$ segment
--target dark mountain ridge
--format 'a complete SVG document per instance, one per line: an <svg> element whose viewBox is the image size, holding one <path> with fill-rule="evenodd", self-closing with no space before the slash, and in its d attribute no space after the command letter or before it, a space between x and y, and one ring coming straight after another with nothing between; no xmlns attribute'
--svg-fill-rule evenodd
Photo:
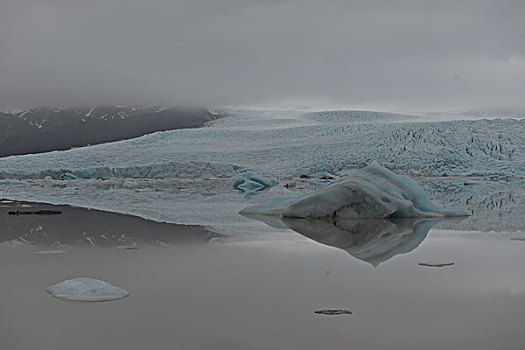
<svg viewBox="0 0 525 350"><path fill-rule="evenodd" d="M73 107L69 108L47 107L40 107L12 114L0 113L0 157L45 152L57 150L65 150L75 147L80 147L132 138L155 132L184 128L195 128L219 117L204 108L176 107L161 107L157 106L135 107L99 105L95 107Z"/></svg>

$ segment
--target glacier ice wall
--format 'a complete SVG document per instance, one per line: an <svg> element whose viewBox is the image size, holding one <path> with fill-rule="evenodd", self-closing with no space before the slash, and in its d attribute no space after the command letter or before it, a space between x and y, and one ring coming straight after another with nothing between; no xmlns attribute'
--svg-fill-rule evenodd
<svg viewBox="0 0 525 350"><path fill-rule="evenodd" d="M294 117L287 123L280 118L279 122L255 114L248 116L223 118L202 129L187 129L156 133L135 139L60 152L4 158L0 159L0 178L43 178L47 175L68 172L74 174L87 170L95 177L103 176L139 178L143 177L172 178L188 176L197 177L201 174L212 176L217 172L233 174L227 167L237 167L255 170L266 176L284 177L325 171L337 173L350 169L362 167L374 160L394 171L410 175L435 176L450 175L524 175L525 168L525 120L506 119L466 121L430 122L378 122L356 123L346 119L333 121ZM186 166L191 169L184 175ZM203 167L207 167L206 171L198 171Z"/></svg>

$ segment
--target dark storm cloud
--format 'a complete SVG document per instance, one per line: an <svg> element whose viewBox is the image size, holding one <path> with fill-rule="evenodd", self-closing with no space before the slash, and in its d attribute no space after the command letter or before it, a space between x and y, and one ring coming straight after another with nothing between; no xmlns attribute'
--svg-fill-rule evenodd
<svg viewBox="0 0 525 350"><path fill-rule="evenodd" d="M209 105L283 103L290 101L305 103L322 101L335 104L404 107L523 106L525 93L525 2L521 0L429 1L197 0L90 0L3 0L0 5L0 106L94 103L165 104L192 103Z"/></svg>

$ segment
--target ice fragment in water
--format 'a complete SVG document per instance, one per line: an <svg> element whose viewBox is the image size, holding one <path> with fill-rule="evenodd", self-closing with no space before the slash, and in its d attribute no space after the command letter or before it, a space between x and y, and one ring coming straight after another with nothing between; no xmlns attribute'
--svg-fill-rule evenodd
<svg viewBox="0 0 525 350"><path fill-rule="evenodd" d="M351 315L352 313L351 311L342 309L329 309L325 310L318 310L313 312L316 314L332 316L347 315Z"/></svg>
<svg viewBox="0 0 525 350"><path fill-rule="evenodd" d="M130 293L126 290L101 280L90 278L81 277L63 281L55 285L46 288L46 291L55 297L60 299L74 301L78 301L95 302L117 300L127 297Z"/></svg>
<svg viewBox="0 0 525 350"><path fill-rule="evenodd" d="M336 177L337 176L330 174L332 173L326 172L318 172L320 173L311 174L307 176L308 178L321 179L335 179Z"/></svg>
<svg viewBox="0 0 525 350"><path fill-rule="evenodd" d="M76 180L77 178L76 176L70 173L64 173L58 177L60 178L58 179L63 180Z"/></svg>
<svg viewBox="0 0 525 350"><path fill-rule="evenodd" d="M67 252L63 250L45 250L43 251L38 251L34 252L34 254L43 255L62 254Z"/></svg>
<svg viewBox="0 0 525 350"><path fill-rule="evenodd" d="M265 188L265 186L257 182L256 182L246 179L235 180L234 186L235 188L246 191L256 191Z"/></svg>
<svg viewBox="0 0 525 350"><path fill-rule="evenodd" d="M244 179L239 179L234 182L233 187L241 190L248 191L256 191L274 186L278 184L277 180L273 178L266 178L256 173L252 172L247 172Z"/></svg>
<svg viewBox="0 0 525 350"><path fill-rule="evenodd" d="M428 262L421 262L423 263L418 263L418 265L428 267L438 267L438 268L442 267L446 267L455 265L455 263L453 262L446 263Z"/></svg>

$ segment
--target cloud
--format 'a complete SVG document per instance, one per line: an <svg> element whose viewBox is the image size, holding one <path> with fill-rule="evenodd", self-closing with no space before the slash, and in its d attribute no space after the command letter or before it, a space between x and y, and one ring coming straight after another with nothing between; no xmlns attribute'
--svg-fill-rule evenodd
<svg viewBox="0 0 525 350"><path fill-rule="evenodd" d="M284 101L325 101L336 104L405 107L444 107L523 106L525 93L525 20L525 3L521 1L482 0L476 1L427 1L201 0L154 0L146 2L137 0L54 1L50 0L4 0L0 7L0 106L85 103L166 104L188 103L208 105L280 103Z"/></svg>

